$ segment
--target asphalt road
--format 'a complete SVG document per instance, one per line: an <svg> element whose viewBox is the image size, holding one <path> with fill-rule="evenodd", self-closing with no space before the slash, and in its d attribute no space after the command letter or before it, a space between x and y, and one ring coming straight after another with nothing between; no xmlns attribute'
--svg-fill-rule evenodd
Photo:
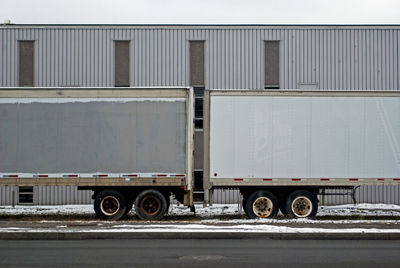
<svg viewBox="0 0 400 268"><path fill-rule="evenodd" d="M400 267L400 241L335 241L323 240L319 241L305 240L301 241L289 240L158 240L147 239L143 240L87 240L47 241L0 241L0 267L49 267L53 268L72 267L207 267L293 267L354 267Z"/></svg>

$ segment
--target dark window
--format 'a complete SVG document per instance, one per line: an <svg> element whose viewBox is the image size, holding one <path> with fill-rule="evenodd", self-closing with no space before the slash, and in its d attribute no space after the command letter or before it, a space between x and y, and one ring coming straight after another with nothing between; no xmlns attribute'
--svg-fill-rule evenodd
<svg viewBox="0 0 400 268"><path fill-rule="evenodd" d="M203 98L201 97L196 97L195 100L195 118L197 118L202 119L203 117Z"/></svg>
<svg viewBox="0 0 400 268"><path fill-rule="evenodd" d="M265 82L264 84L266 89L279 89L279 41L265 41Z"/></svg>
<svg viewBox="0 0 400 268"><path fill-rule="evenodd" d="M205 85L204 80L204 47L204 41L190 41L190 85L204 86Z"/></svg>
<svg viewBox="0 0 400 268"><path fill-rule="evenodd" d="M19 46L19 86L24 87L33 87L34 85L34 41L20 41L18 42Z"/></svg>
<svg viewBox="0 0 400 268"><path fill-rule="evenodd" d="M203 103L204 91L204 87L194 87L195 103L195 129L203 129Z"/></svg>
<svg viewBox="0 0 400 268"><path fill-rule="evenodd" d="M130 42L128 41L115 41L115 86L118 87L129 87L130 85L129 73L130 73L129 69L130 57L130 48L129 50Z"/></svg>
<svg viewBox="0 0 400 268"><path fill-rule="evenodd" d="M194 171L194 190L203 190L203 171L201 170L197 170L199 171Z"/></svg>
<svg viewBox="0 0 400 268"><path fill-rule="evenodd" d="M19 204L33 204L33 187L19 187Z"/></svg>

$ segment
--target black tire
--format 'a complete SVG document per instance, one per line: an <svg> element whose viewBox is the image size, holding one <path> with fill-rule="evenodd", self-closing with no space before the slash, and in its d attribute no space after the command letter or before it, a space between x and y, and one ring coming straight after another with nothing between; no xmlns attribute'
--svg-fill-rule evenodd
<svg viewBox="0 0 400 268"><path fill-rule="evenodd" d="M166 214L167 210L167 202L165 196L160 192L156 190L150 189L149 190L145 190L140 193L137 197L135 201L135 210L138 217L143 220L159 220Z"/></svg>
<svg viewBox="0 0 400 268"><path fill-rule="evenodd" d="M315 195L310 192L306 190L298 190L291 193L288 197L286 203L286 209L290 217L302 218L311 217L315 217L317 213L318 207L318 201Z"/></svg>
<svg viewBox="0 0 400 268"><path fill-rule="evenodd" d="M125 197L120 192L113 190L104 190L97 194L94 200L94 209L96 214L100 219L109 220L118 220L122 218L125 214L127 207Z"/></svg>
<svg viewBox="0 0 400 268"><path fill-rule="evenodd" d="M247 208L247 204L246 206L248 198L247 196L243 196L242 202L242 206L245 213L248 218L249 216Z"/></svg>
<svg viewBox="0 0 400 268"><path fill-rule="evenodd" d="M276 216L279 210L279 206L278 201L274 194L268 191L264 190L260 190L253 193L249 196L247 200L246 205L247 214L250 219L261 218L271 218Z"/></svg>

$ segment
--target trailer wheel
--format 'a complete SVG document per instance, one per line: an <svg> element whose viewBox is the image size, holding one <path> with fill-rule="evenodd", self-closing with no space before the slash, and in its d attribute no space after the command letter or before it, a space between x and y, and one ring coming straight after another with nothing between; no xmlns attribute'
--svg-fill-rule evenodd
<svg viewBox="0 0 400 268"><path fill-rule="evenodd" d="M139 218L143 220L159 220L166 214L167 208L167 202L163 194L156 190L149 189L142 192L138 195L135 201L135 207L136 213Z"/></svg>
<svg viewBox="0 0 400 268"><path fill-rule="evenodd" d="M263 190L255 192L251 194L247 200L246 204L246 208L249 218L253 219L258 218L271 218L276 216L279 210L279 205L276 197L271 192Z"/></svg>
<svg viewBox="0 0 400 268"><path fill-rule="evenodd" d="M120 192L113 190L104 190L99 193L95 198L94 203L94 209L97 216L102 219L109 220L118 220L122 218L125 214L126 210L126 203L125 198Z"/></svg>
<svg viewBox="0 0 400 268"><path fill-rule="evenodd" d="M308 191L304 190L295 191L288 196L286 204L286 209L288 213L291 217L305 218L306 217L313 217L316 215L318 208L318 203L317 199L313 194Z"/></svg>

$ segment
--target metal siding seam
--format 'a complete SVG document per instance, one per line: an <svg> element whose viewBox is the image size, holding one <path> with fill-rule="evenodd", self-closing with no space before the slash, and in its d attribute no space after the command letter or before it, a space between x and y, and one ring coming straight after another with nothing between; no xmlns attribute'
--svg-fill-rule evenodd
<svg viewBox="0 0 400 268"><path fill-rule="evenodd" d="M249 59L248 52L249 54L248 40L248 31L242 31L243 51L242 55L243 59L242 82L242 88L249 88L248 82L248 78L249 72L248 73L249 68L248 59Z"/></svg>
<svg viewBox="0 0 400 268"><path fill-rule="evenodd" d="M104 63L103 59L106 54L103 45L104 45L103 30L104 29L99 29L98 32L98 74L97 72L98 77L97 82L97 86L101 86L105 84L104 81L105 76L103 72ZM130 74L129 72L129 76L130 78ZM131 67L130 70L131 72Z"/></svg>
<svg viewBox="0 0 400 268"><path fill-rule="evenodd" d="M393 69L392 66L393 57L391 39L391 30L387 30L385 31L386 35L386 43L385 41L386 49L386 57L385 55L386 61L386 83L387 89L393 90L392 78L392 74L391 70Z"/></svg>
<svg viewBox="0 0 400 268"><path fill-rule="evenodd" d="M11 42L10 50L15 50L15 53L10 53L10 56L9 61L11 66L10 71L8 77L8 86L17 86L18 81L17 83L18 78L16 74L17 74L17 70L18 66L17 65L14 61L14 57L15 59L16 55L14 55L19 53L18 48L18 44L15 42L14 37L14 32L13 32L10 30L8 31L9 39Z"/></svg>
<svg viewBox="0 0 400 268"><path fill-rule="evenodd" d="M4 47L4 30L2 29L0 29L0 86L4 87L4 70L3 55L5 50ZM1 188L0 191L1 193ZM1 203L1 198L0 201Z"/></svg>
<svg viewBox="0 0 400 268"><path fill-rule="evenodd" d="M307 56L306 61L307 59L307 65L306 82L309 83L314 81L312 81L313 63L313 51L312 49L313 45L312 38L312 34L313 30L306 30L307 44L306 51L307 49Z"/></svg>
<svg viewBox="0 0 400 268"><path fill-rule="evenodd" d="M174 76L173 85L175 86L179 85L178 78L179 80L178 66L180 66L180 64L178 54L179 54L178 47L179 43L178 36L178 30L174 30L173 32L174 36L174 72Z"/></svg>

